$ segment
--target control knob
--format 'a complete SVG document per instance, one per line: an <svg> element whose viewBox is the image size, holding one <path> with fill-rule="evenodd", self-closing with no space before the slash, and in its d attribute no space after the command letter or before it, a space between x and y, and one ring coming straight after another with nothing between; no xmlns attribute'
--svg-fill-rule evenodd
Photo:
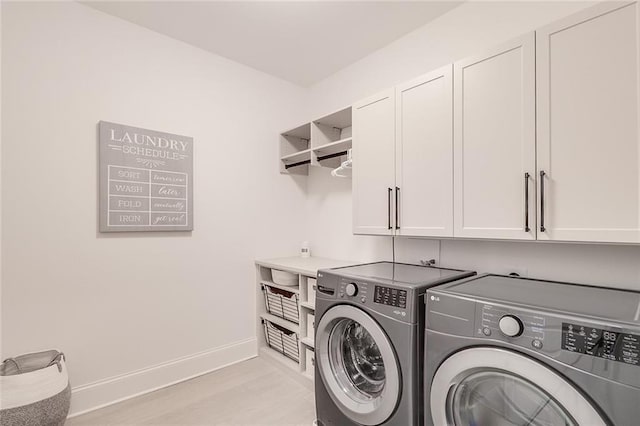
<svg viewBox="0 0 640 426"><path fill-rule="evenodd" d="M350 283L346 285L345 290L346 294L351 297L355 296L358 292L358 288L354 283Z"/></svg>
<svg viewBox="0 0 640 426"><path fill-rule="evenodd" d="M509 337L516 337L522 334L523 330L523 325L521 321L516 317L512 315L505 315L500 319L499 324L500 331L505 335Z"/></svg>

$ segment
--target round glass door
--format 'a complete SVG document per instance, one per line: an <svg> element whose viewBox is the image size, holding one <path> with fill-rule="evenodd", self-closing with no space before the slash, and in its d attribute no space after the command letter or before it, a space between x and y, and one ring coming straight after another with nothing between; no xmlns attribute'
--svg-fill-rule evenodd
<svg viewBox="0 0 640 426"><path fill-rule="evenodd" d="M319 321L316 332L316 361L320 376L332 400L345 416L360 424L369 425L377 425L388 419L396 407L400 394L400 378L397 359L388 338L380 326L362 310L346 305L339 305L328 310Z"/></svg>
<svg viewBox="0 0 640 426"><path fill-rule="evenodd" d="M336 323L330 336L330 362L333 372L345 391L350 393L353 399L370 400L380 395L384 388L386 380L384 361L380 349L371 335L360 323L351 319L342 319Z"/></svg>
<svg viewBox="0 0 640 426"><path fill-rule="evenodd" d="M431 383L430 394L431 414L434 426L576 426L580 425L603 426L608 425L588 399L563 377L539 362L519 353L499 348L478 347L463 350L452 355L443 362L437 370Z"/></svg>
<svg viewBox="0 0 640 426"><path fill-rule="evenodd" d="M480 425L507 426L578 426L575 422L544 390L521 378L503 371L481 371L469 375L460 381L451 391L452 398L450 404L452 417L455 425L476 426Z"/></svg>

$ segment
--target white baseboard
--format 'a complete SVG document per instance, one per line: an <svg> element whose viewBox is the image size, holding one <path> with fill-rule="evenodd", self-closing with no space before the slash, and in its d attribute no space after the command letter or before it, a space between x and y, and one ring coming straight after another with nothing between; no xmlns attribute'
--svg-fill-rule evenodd
<svg viewBox="0 0 640 426"><path fill-rule="evenodd" d="M252 338L177 359L129 373L72 388L71 407L69 417L73 417L144 394L202 375L229 365L257 356L256 338Z"/></svg>

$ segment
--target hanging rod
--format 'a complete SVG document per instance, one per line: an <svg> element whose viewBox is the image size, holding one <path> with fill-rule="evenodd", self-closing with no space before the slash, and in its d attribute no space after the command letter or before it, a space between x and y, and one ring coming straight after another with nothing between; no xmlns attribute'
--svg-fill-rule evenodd
<svg viewBox="0 0 640 426"><path fill-rule="evenodd" d="M341 151L336 153L323 156L318 156L317 160L320 161L333 158L338 157L345 155L349 152L345 151Z"/></svg>
<svg viewBox="0 0 640 426"><path fill-rule="evenodd" d="M311 160L305 160L299 162L288 164L285 165L285 169L287 169L311 163Z"/></svg>

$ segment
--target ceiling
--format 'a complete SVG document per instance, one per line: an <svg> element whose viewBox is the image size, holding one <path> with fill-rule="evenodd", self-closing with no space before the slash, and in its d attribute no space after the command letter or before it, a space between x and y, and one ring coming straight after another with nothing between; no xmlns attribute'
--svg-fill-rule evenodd
<svg viewBox="0 0 640 426"><path fill-rule="evenodd" d="M330 1L260 1L252 2L234 1L228 2L198 1L92 1L83 4L110 14L302 86L308 86L317 82L447 12L461 3L456 1L422 2L387 1L338 2Z"/></svg>

